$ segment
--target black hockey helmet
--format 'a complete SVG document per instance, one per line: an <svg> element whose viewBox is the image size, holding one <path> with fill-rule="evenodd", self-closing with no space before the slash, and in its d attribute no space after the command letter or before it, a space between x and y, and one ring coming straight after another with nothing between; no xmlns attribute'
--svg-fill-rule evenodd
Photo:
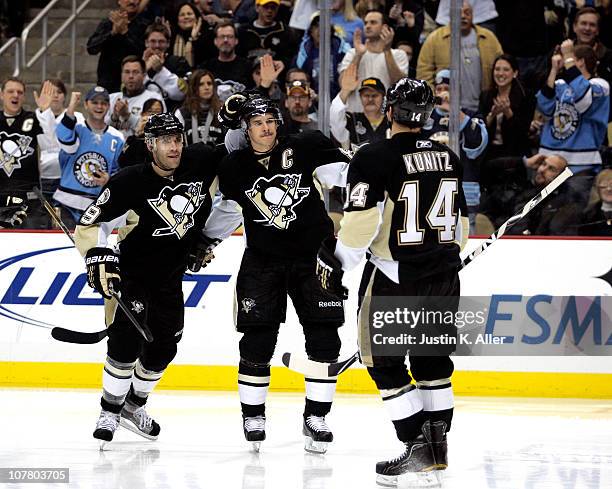
<svg viewBox="0 0 612 489"><path fill-rule="evenodd" d="M400 124L413 128L423 127L430 117L435 105L435 97L432 90L426 81L407 78L402 78L386 91L385 113L388 107L393 107L393 119Z"/></svg>
<svg viewBox="0 0 612 489"><path fill-rule="evenodd" d="M241 109L241 119L247 127L250 119L258 115L271 114L277 122L279 126L283 123L282 113L276 103L269 99L259 96L249 98Z"/></svg>
<svg viewBox="0 0 612 489"><path fill-rule="evenodd" d="M184 126L176 116L170 113L161 113L150 116L144 127L144 135L146 139L153 139L161 136L175 134L184 134Z"/></svg>

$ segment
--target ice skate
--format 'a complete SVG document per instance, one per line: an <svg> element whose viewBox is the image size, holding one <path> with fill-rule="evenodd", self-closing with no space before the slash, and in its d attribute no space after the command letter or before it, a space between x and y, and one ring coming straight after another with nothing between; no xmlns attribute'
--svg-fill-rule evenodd
<svg viewBox="0 0 612 489"><path fill-rule="evenodd" d="M120 415L106 410L102 409L99 418L97 422L95 431L93 433L93 437L99 440L100 444L100 450L103 450L105 446L108 442L112 441L114 434L118 427L120 422Z"/></svg>
<svg viewBox="0 0 612 489"><path fill-rule="evenodd" d="M422 434L413 440L404 443L405 447L405 451L400 455L392 460L379 462L376 464L377 484L387 487L397 487L400 478L409 482L412 487L434 487L439 486L439 480L435 472L436 465L431 444L431 427L428 420L422 426Z"/></svg>
<svg viewBox="0 0 612 489"><path fill-rule="evenodd" d="M303 426L303 434L305 437L304 444L304 448L307 452L314 453L326 453L328 444L333 441L333 435L325 420L324 416L309 415L304 419Z"/></svg>
<svg viewBox="0 0 612 489"><path fill-rule="evenodd" d="M266 417L259 415L261 416L249 417L243 417L243 429L246 440L252 443L253 448L255 452L259 452L261 443L266 438L265 425Z"/></svg>
<svg viewBox="0 0 612 489"><path fill-rule="evenodd" d="M137 406L126 401L126 404L122 410L120 422L121 426L149 440L156 440L160 432L160 425L152 419L147 413L144 406Z"/></svg>
<svg viewBox="0 0 612 489"><path fill-rule="evenodd" d="M431 423L431 442L435 465L436 470L444 470L448 467L447 448L446 425L445 421L439 421Z"/></svg>

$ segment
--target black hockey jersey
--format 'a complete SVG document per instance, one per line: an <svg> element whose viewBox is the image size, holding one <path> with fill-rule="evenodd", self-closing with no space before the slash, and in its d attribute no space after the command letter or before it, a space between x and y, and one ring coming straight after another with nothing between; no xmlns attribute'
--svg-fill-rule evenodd
<svg viewBox="0 0 612 489"><path fill-rule="evenodd" d="M34 112L22 111L16 116L12 117L0 112L0 193L11 192L30 192L34 186L40 186L38 159L38 143L37 136L43 133Z"/></svg>
<svg viewBox="0 0 612 489"><path fill-rule="evenodd" d="M382 121L374 130L365 114L361 112L346 112L346 127L350 135L351 150L356 151L362 146L366 144L387 139L387 131L391 128L386 116Z"/></svg>
<svg viewBox="0 0 612 489"><path fill-rule="evenodd" d="M306 131L301 133L279 138L278 144L267 154L255 154L250 147L233 152L221 161L219 173L219 188L225 199L235 202L242 209L247 247L266 254L287 258L315 256L322 240L333 234L333 224L326 211L322 197L321 187L344 186L347 164L350 159L350 152L335 147L330 140L319 131ZM214 238L210 233L205 229L206 234Z"/></svg>
<svg viewBox="0 0 612 489"><path fill-rule="evenodd" d="M414 133L398 133L388 140L366 145L357 152L349 167L347 181L347 201L336 253L346 270L357 264L369 246L372 262L395 282L414 280L456 267L460 262L459 256L462 228L460 217L468 216L462 186L462 168L458 157L445 146Z"/></svg>
<svg viewBox="0 0 612 489"><path fill-rule="evenodd" d="M155 173L151 164L143 164L127 167L113 175L96 200L84 213L76 230L77 247L83 255L91 248L97 246L107 246L107 238L115 227L121 227L119 234L120 266L122 275L150 278L154 281L180 280L187 264L187 254L196 236L208 218L216 188L216 178L218 163L226 153L223 146L214 150L201 143L184 148L180 164L171 179L162 177Z"/></svg>

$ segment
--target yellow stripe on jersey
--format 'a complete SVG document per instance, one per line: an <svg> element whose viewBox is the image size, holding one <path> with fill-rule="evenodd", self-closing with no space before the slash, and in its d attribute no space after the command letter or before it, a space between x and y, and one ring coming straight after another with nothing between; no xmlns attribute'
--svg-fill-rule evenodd
<svg viewBox="0 0 612 489"><path fill-rule="evenodd" d="M340 224L341 227L337 238L346 246L350 248L366 248L370 243L377 230L380 219L380 212L377 206L366 210L346 212L343 217Z"/></svg>

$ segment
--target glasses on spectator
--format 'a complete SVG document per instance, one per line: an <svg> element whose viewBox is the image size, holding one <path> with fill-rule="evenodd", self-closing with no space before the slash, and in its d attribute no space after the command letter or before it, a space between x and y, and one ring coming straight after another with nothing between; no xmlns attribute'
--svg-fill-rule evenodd
<svg viewBox="0 0 612 489"><path fill-rule="evenodd" d="M603 182L597 185L597 189L598 188L602 190L612 190L612 180L605 182Z"/></svg>
<svg viewBox="0 0 612 489"><path fill-rule="evenodd" d="M289 98L295 101L306 102L309 98L309 96L305 95L289 95Z"/></svg>
<svg viewBox="0 0 612 489"><path fill-rule="evenodd" d="M216 36L218 39L227 40L235 39L235 35L218 35Z"/></svg>

